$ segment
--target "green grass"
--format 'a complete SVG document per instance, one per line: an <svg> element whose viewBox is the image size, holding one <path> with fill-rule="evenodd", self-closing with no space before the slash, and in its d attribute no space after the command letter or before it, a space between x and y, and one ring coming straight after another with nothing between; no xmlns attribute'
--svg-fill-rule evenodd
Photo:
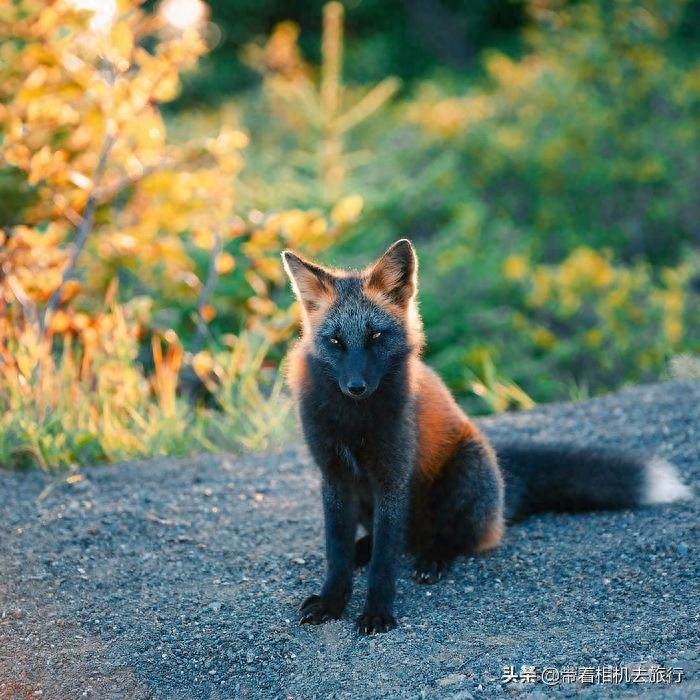
<svg viewBox="0 0 700 700"><path fill-rule="evenodd" d="M163 351L161 339L153 342L154 370L149 374L136 362L137 340L125 319L124 310L117 306L105 317L115 322L92 349L67 341L58 355L52 351L49 341L39 342L32 329L25 329L5 346L0 371L0 465L13 469L36 467L48 470L162 455L189 455L204 452L263 450L282 443L291 433L291 399L282 392L282 378L277 371L263 366L267 348L263 342L244 334L238 337L234 345L211 356L206 373L198 366L208 391L208 406L178 394L178 376L186 358L178 344L167 345Z"/></svg>

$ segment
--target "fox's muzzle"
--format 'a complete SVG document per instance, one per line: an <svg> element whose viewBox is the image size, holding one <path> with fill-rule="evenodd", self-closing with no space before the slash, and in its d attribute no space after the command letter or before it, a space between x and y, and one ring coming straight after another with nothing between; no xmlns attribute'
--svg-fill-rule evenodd
<svg viewBox="0 0 700 700"><path fill-rule="evenodd" d="M353 398L361 398L368 393L367 389L368 389L365 379L359 378L353 378L346 382L344 386L341 382L340 387L344 394Z"/></svg>
<svg viewBox="0 0 700 700"><path fill-rule="evenodd" d="M338 376L339 389L347 396L354 399L364 399L371 394L377 386L373 384L373 374L369 355L364 349L350 348L345 355Z"/></svg>

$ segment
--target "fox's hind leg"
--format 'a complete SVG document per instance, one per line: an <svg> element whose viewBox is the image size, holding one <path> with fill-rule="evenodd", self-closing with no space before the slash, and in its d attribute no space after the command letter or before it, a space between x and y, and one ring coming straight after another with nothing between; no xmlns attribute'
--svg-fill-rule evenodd
<svg viewBox="0 0 700 700"><path fill-rule="evenodd" d="M434 583L442 577L456 556L486 551L498 545L502 537L504 527L503 512L503 483L494 453L479 435L470 441L465 441L447 463L439 475L432 483L423 500L414 511L411 526L418 535L411 538L416 556L415 579L421 583Z"/></svg>

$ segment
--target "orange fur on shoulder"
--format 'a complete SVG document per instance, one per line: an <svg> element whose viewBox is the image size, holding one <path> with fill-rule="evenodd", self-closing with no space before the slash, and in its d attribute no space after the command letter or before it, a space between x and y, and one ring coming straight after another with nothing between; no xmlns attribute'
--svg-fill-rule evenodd
<svg viewBox="0 0 700 700"><path fill-rule="evenodd" d="M425 476L432 479L439 474L447 462L464 442L485 442L480 432L468 419L456 403L450 392L436 373L421 362L416 359L415 377L418 429L418 470Z"/></svg>

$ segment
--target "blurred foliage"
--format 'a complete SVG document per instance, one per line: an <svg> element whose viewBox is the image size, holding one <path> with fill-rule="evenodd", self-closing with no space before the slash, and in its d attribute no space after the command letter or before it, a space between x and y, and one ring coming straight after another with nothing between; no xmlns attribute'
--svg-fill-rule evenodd
<svg viewBox="0 0 700 700"><path fill-rule="evenodd" d="M349 83L360 84L379 82L387 75L395 75L408 84L436 71L473 69L476 65L480 51L497 44L517 52L520 30L527 20L524 0L349 0L344 3L347 10L346 32L348 38L344 73ZM322 12L326 0L210 0L211 22L215 25L216 47L203 63L203 69L185 80L185 90L177 105L182 108L195 103L202 105L218 105L231 93L256 86L260 79L259 74L246 62L243 50L250 42L264 40L280 23L291 22L300 29L299 44L302 52L314 66L321 63L323 32ZM155 7L156 0L147 3Z"/></svg>
<svg viewBox="0 0 700 700"><path fill-rule="evenodd" d="M700 62L689 53L678 55L674 42L687 22L688 2L552 2L540 0L528 4L529 23L519 60L493 50L483 55L484 77L456 94L454 81L432 81L345 136L346 188L363 196L365 207L360 222L321 257L330 262L349 260L362 264L394 238L404 234L416 241L421 259L422 307L428 333L428 357L459 394L478 394L480 401L468 400L469 409L525 407L532 401L585 396L632 382L663 377L668 359L677 353L698 352L700 327L693 315L698 303L697 249L700 239L697 191L700 168L692 140L700 125ZM324 201L312 157L321 137L309 127L308 110L298 93L274 100L275 72L268 67L262 91L237 100L241 122L252 135L248 167L241 175L240 197L248 207ZM584 283L594 269L608 281ZM349 87L346 95L362 94L361 88ZM300 56L298 49L287 46L288 56ZM552 288L546 297L539 288L546 283Z"/></svg>
<svg viewBox="0 0 700 700"><path fill-rule="evenodd" d="M700 123L700 70L693 24L698 2L647 0L531 0L522 4L438 2L433 27L419 21L423 1L347 4L255 4L214 2L198 24L177 29L161 6L130 0L101 3L97 14L79 10L89 0L23 0L0 6L0 348L0 462L47 466L196 450L260 448L284 433L289 405L281 393L277 365L299 319L279 263L279 250L289 246L330 263L363 265L399 236L412 237L421 256L421 304L429 342L428 357L470 409L496 411L544 400L580 397L665 374L690 373L700 348L698 154L694 146ZM255 87L219 108L164 113L162 105L173 100L194 73L217 38L213 22L219 22L225 44L258 81ZM510 50L480 50L513 25L525 28L521 38L504 41ZM215 75L217 93L234 84ZM497 7L512 13L496 20Z"/></svg>
<svg viewBox="0 0 700 700"><path fill-rule="evenodd" d="M660 377L671 354L699 349L697 254L690 253L700 245L700 209L695 193L700 186L700 162L693 142L700 127L700 60L673 61L670 42L683 18L684 2L531 2L533 23L525 38L526 54L517 62L495 51L484 56L488 82L461 95L440 96L435 85L427 86L407 110L408 118L420 126L425 149L451 148L453 154L436 178L440 188L433 205L443 230L434 237L443 265L475 291L461 329L429 315L445 331L435 348L457 386L461 373L454 347L469 347L463 361L488 346L500 369L539 400L561 397L563 385L579 396L581 385L594 394L622 383ZM463 247L448 251L439 239L449 236ZM521 280L516 288L503 287L503 277Z"/></svg>
<svg viewBox="0 0 700 700"><path fill-rule="evenodd" d="M331 225L322 211L253 211L244 219L235 213L235 178L244 163L240 152L249 139L223 116L212 130L177 141L169 140L158 105L176 96L181 71L193 67L206 48L196 27L176 31L156 16L142 12L137 0L101 5L98 13L79 10L80 2L25 0L0 7L0 176L4 197L0 258L0 301L4 323L0 340L3 373L0 400L7 425L5 460L30 440L37 462L55 464L94 458L93 450L73 450L66 441L73 438L87 446L84 430L100 443L105 426L91 416L90 397L113 419L122 410L130 419L116 422L114 430L125 441L117 449L101 443L99 459L142 453L145 442L138 439L136 414L153 426L160 424L145 408L171 420L173 394L166 399L157 391L159 366L150 337L167 339L170 368L190 363L192 353L218 345L209 328L212 319L222 316L230 336L218 340L238 348L234 335L246 327L273 340L288 336L295 317L280 309L269 299L269 289L280 284L279 250L286 245L316 250L331 244L337 232L361 210L361 198L338 199L330 212ZM238 400L216 400L230 417L261 412L261 397L248 387L234 387L240 374L230 374L224 392L239 391ZM140 341L140 353L119 353L101 341L105 323ZM56 381L85 396L85 417L60 410ZM117 391L104 393L102 371L112 362L125 385ZM65 455L37 445L49 432L65 447ZM114 321L110 305L127 299L132 312ZM232 440L244 445L252 442L242 420ZM269 407L283 415L287 407L272 393ZM18 365L17 354L26 343L34 350ZM250 356L254 376L263 364ZM172 352L184 342L191 352ZM178 424L171 435L182 434Z"/></svg>
<svg viewBox="0 0 700 700"><path fill-rule="evenodd" d="M678 64L670 60L669 37L682 17L685 1L632 3L619 1L614 3L592 1L568 5L552 2L532 3L534 25L526 36L529 52L518 62L494 51L485 57L489 85L458 97L441 98L433 91L425 92L411 108L408 115L436 139L444 139L459 150L459 167L467 185L477 191L493 216L507 216L529 239L530 253L554 261L583 240L594 247L609 246L626 261L641 257L660 263L675 263L688 243L700 245L700 212L695 194L700 184L700 159L692 145L700 127L700 61Z"/></svg>
<svg viewBox="0 0 700 700"><path fill-rule="evenodd" d="M231 339L233 348L213 354L204 351L194 356L193 369L205 384L218 411L193 409L187 398L180 395L180 375L185 354L174 334L150 335L154 369L147 375L137 361L143 329L139 322L141 298L124 305L112 304L110 309L91 318L84 317L84 334L64 334L59 354L51 349L51 336L38 336L35 326L15 325L5 318L0 326L0 465L13 468L36 466L45 470L159 455L186 455L203 451L263 449L282 445L290 431L291 403L280 396L281 376L263 361L269 348L257 338L243 334Z"/></svg>

